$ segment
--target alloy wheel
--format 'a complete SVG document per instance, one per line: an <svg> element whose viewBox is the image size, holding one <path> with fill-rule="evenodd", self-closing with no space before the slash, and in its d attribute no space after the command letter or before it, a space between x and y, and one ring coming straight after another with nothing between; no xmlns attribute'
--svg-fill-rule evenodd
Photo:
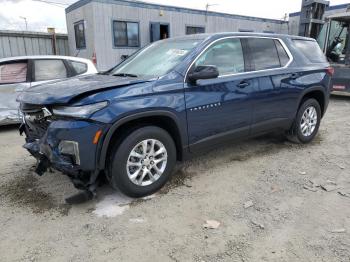
<svg viewBox="0 0 350 262"><path fill-rule="evenodd" d="M139 186L148 186L152 184L158 180L164 172L166 168L167 164L167 151L163 143L158 140L154 139L146 139L137 144L131 151L128 158L126 167L128 176L131 182Z"/></svg>

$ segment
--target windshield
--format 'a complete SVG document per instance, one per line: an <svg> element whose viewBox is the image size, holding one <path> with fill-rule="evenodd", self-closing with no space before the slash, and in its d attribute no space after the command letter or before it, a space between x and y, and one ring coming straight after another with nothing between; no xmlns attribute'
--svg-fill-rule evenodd
<svg viewBox="0 0 350 262"><path fill-rule="evenodd" d="M114 75L136 77L158 77L166 74L181 62L202 40L196 39L187 39L185 40L174 40L160 41L153 44L143 49L139 53L122 63L111 71L110 74Z"/></svg>

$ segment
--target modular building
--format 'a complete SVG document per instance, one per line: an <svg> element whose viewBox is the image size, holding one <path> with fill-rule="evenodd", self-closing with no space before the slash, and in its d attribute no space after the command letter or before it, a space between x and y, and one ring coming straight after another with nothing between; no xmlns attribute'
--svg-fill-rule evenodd
<svg viewBox="0 0 350 262"><path fill-rule="evenodd" d="M66 14L67 26L70 54L91 59L92 57L96 58L98 70L106 70L118 63L124 58L132 54L140 48L154 41L166 38L198 33L209 33L231 31L251 32L288 33L288 22L281 20L268 19L192 9L127 0L81 0L67 7Z"/></svg>

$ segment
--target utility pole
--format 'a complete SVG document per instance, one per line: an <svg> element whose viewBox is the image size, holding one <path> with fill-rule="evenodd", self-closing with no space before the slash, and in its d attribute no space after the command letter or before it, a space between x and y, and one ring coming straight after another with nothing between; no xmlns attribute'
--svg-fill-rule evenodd
<svg viewBox="0 0 350 262"><path fill-rule="evenodd" d="M27 32L28 30L27 18L22 16L18 17L22 19L23 19L25 23L25 26Z"/></svg>
<svg viewBox="0 0 350 262"><path fill-rule="evenodd" d="M207 23L207 15L210 7L212 6L216 6L219 4L211 4L207 3L206 6L206 11L205 20Z"/></svg>
<svg viewBox="0 0 350 262"><path fill-rule="evenodd" d="M48 33L51 33L52 35L52 46L53 54L56 55L58 54L57 46L57 42L55 28L51 27L50 27L48 28L47 29Z"/></svg>

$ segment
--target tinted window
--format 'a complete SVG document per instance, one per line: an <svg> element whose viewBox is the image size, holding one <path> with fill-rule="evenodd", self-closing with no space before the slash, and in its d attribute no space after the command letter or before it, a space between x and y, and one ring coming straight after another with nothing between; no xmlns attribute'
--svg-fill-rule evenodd
<svg viewBox="0 0 350 262"><path fill-rule="evenodd" d="M194 34L205 33L205 28L203 27L197 27L191 26L187 26L186 29L186 34L189 35Z"/></svg>
<svg viewBox="0 0 350 262"><path fill-rule="evenodd" d="M274 40L270 39L258 38L250 38L247 40L250 48L250 52L254 68L254 70L263 70L268 69L277 68L281 67L280 62Z"/></svg>
<svg viewBox="0 0 350 262"><path fill-rule="evenodd" d="M304 55L310 62L315 63L322 63L327 62L326 58L322 52L319 46L316 41L300 40L293 40L296 46Z"/></svg>
<svg viewBox="0 0 350 262"><path fill-rule="evenodd" d="M239 39L226 39L218 42L205 51L196 62L196 66L203 65L213 65L217 67L219 71L220 75L226 75L236 73L244 72L245 68L243 52L241 42Z"/></svg>
<svg viewBox="0 0 350 262"><path fill-rule="evenodd" d="M25 82L26 82L27 70L27 63L25 62L20 62L18 63L14 63L4 64L0 65L0 84L20 83Z"/></svg>
<svg viewBox="0 0 350 262"><path fill-rule="evenodd" d="M277 49L280 61L281 66L283 67L287 65L287 64L290 60L290 59L286 51L282 45L280 41L276 40L275 39L275 44Z"/></svg>
<svg viewBox="0 0 350 262"><path fill-rule="evenodd" d="M139 42L139 23L135 22L113 21L113 28L114 46L119 47L137 47L140 45Z"/></svg>
<svg viewBox="0 0 350 262"><path fill-rule="evenodd" d="M87 70L87 64L81 62L71 61L70 60L72 67L73 67L75 71L78 75L81 74L85 73Z"/></svg>
<svg viewBox="0 0 350 262"><path fill-rule="evenodd" d="M82 49L86 48L85 34L84 21L80 21L74 25L75 36L76 46L77 49Z"/></svg>
<svg viewBox="0 0 350 262"><path fill-rule="evenodd" d="M35 60L34 64L35 76L35 81L42 81L49 80L66 78L67 76L67 71L65 66L62 60Z"/></svg>

